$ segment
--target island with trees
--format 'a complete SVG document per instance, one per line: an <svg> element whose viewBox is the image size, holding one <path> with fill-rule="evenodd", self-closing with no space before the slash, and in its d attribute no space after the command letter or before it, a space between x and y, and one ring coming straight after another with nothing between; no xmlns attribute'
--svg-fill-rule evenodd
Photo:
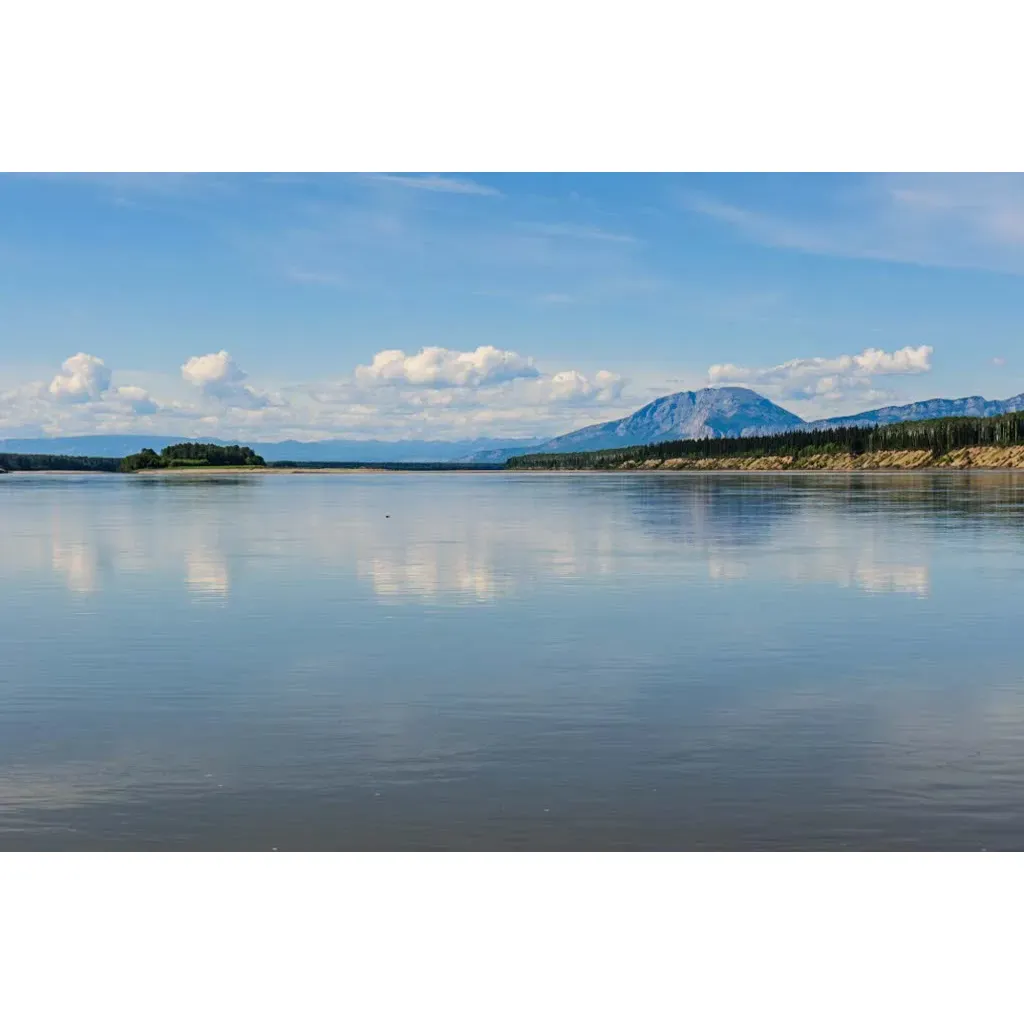
<svg viewBox="0 0 1024 1024"><path fill-rule="evenodd" d="M188 442L164 447L159 454L151 448L146 448L121 460L119 468L121 472L130 473L145 470L244 467L266 467L265 460L251 448L237 445L224 446L204 443Z"/></svg>

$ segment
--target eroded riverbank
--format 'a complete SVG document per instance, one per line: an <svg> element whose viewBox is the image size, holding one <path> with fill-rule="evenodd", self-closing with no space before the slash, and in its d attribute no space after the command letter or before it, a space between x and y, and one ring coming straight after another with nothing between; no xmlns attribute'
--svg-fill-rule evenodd
<svg viewBox="0 0 1024 1024"><path fill-rule="evenodd" d="M627 461L611 466L586 466L588 470L602 472L649 470L654 471L815 471L836 472L944 469L958 470L975 469L1024 469L1024 446L1000 447L964 447L938 456L929 450L871 452L858 455L845 453L802 456L785 455L655 459ZM536 467L540 469L572 470L571 465L556 467ZM525 466L517 469L531 469Z"/></svg>

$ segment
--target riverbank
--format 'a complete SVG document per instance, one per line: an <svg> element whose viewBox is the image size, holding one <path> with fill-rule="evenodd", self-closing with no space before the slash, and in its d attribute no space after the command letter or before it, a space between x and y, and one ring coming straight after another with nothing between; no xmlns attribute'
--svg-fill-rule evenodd
<svg viewBox="0 0 1024 1024"><path fill-rule="evenodd" d="M576 471L585 470L603 472L636 471L728 471L761 472L800 471L846 472L884 470L889 471L995 469L1024 469L1024 446L998 447L997 446L960 448L938 456L929 450L882 451L853 455L847 453L830 455L820 454L805 456L779 455L763 456L689 457L624 461L606 467L596 466L574 467L567 463L561 466L516 466L518 471Z"/></svg>

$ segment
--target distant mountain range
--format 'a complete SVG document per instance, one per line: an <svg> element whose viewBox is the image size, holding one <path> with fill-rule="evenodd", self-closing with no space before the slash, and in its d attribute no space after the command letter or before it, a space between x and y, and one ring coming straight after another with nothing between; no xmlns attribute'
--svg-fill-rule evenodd
<svg viewBox="0 0 1024 1024"><path fill-rule="evenodd" d="M858 426L957 416L985 417L1014 412L1024 411L1024 393L1004 400L987 400L979 396L956 399L933 399L901 406L888 406L853 415L809 422L808 428L815 429L821 426Z"/></svg>
<svg viewBox="0 0 1024 1024"><path fill-rule="evenodd" d="M114 457L120 458L146 447L159 451L169 445L190 441L217 444L248 444L268 461L327 462L369 461L378 462L442 462L463 460L482 448L493 448L513 446L530 446L541 442L543 438L482 438L459 441L423 441L409 440L390 442L370 440L334 440L310 442L288 441L270 443L227 441L211 437L196 438L179 436L111 435L60 436L55 438L0 439L0 452L22 454L51 454Z"/></svg>
<svg viewBox="0 0 1024 1024"><path fill-rule="evenodd" d="M870 425L953 416L989 416L1024 410L1024 393L998 402L978 396L956 399L936 399L899 406L888 406L848 416L806 421L748 388L725 387L675 393L656 399L628 417L591 426L549 439L477 439L461 441L382 441L334 440L311 442L227 442L218 439L136 435L106 435L54 438L0 439L0 452L121 457L147 447L159 450L168 445L190 440L216 444L247 443L268 461L476 462L502 462L515 455L552 452L591 451L691 438L752 436L798 429Z"/></svg>

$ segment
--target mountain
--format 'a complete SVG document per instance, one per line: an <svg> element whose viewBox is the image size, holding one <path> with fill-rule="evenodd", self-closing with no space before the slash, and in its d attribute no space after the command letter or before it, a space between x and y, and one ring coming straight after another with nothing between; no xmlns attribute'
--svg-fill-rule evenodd
<svg viewBox="0 0 1024 1024"><path fill-rule="evenodd" d="M852 415L807 422L807 429L818 429L827 427L876 425L881 424L956 416L987 417L1006 413L1024 411L1024 393L1005 400L987 400L980 396L955 399L935 399L899 406L888 406Z"/></svg>
<svg viewBox="0 0 1024 1024"><path fill-rule="evenodd" d="M267 443L228 441L207 437L197 438L139 435L98 435L54 438L0 439L0 451L15 454L50 454L115 457L119 458L148 447L158 451L169 445L190 441L214 444L248 444L268 461L321 461L428 462L459 461L483 447L497 448L513 445L531 445L541 442L541 438L482 438L459 441L385 441L334 440L310 442L288 441Z"/></svg>
<svg viewBox="0 0 1024 1024"><path fill-rule="evenodd" d="M513 455L594 451L655 443L668 440L713 437L740 437L772 434L795 429L820 429L829 427L872 425L953 416L990 416L1024 410L1024 393L1001 401L976 396L958 399L936 399L899 406L888 406L852 415L807 422L750 389L729 387L673 394L657 399L628 417L584 428L528 448L479 451L465 461L502 462Z"/></svg>
<svg viewBox="0 0 1024 1024"><path fill-rule="evenodd" d="M749 389L737 387L722 387L675 393L655 400L628 417L584 428L531 447L477 452L470 461L503 461L513 455L549 452L592 451L654 443L670 440L710 437L749 436L797 428L805 424L801 418Z"/></svg>

